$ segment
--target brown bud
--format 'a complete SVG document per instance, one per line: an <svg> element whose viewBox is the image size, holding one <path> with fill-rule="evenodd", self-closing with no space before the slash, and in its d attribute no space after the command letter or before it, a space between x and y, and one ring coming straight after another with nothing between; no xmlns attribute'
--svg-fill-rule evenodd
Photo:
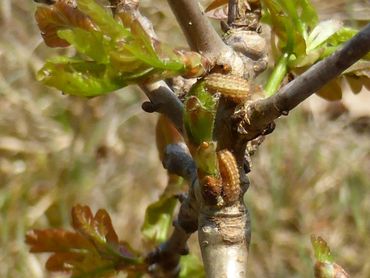
<svg viewBox="0 0 370 278"><path fill-rule="evenodd" d="M222 183L221 185L221 180L211 176L205 176L201 181L202 195L206 202L211 205L215 205L218 204L221 197L221 193L222 189L221 190Z"/></svg>

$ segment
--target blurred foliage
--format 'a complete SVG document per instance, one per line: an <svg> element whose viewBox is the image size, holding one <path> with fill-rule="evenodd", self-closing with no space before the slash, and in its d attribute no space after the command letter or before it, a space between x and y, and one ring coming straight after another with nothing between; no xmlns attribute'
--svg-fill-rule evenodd
<svg viewBox="0 0 370 278"><path fill-rule="evenodd" d="M76 205L72 209L72 225L75 231L73 232L61 229L45 229L41 230L35 229L27 233L26 242L30 247L30 252L35 253L40 253L44 252L53 253L48 259L46 263L46 269L55 272L71 272L71 278L86 277L97 278L110 277L121 270L125 271L129 277L137 277L138 273L146 269L143 259L137 256L128 243L120 242L112 224L111 218L105 210L99 209L94 216L89 206Z"/></svg>
<svg viewBox="0 0 370 278"><path fill-rule="evenodd" d="M313 277L313 255L310 245L310 234L319 234L328 241L333 250L338 263L344 267L352 277L367 277L370 273L370 263L364 258L370 250L368 235L370 224L367 220L370 210L369 202L370 178L370 154L369 127L362 135L353 131L352 120L344 114L336 120L329 122L326 115L314 115L309 111L300 109L290 114L288 118L279 120L274 134L266 139L253 160L251 176L251 187L244 197L252 219L252 241L248 265L252 277Z"/></svg>
<svg viewBox="0 0 370 278"><path fill-rule="evenodd" d="M62 95L56 91L48 89L35 81L35 76L46 57L57 54L63 55L70 50L50 50L43 44L33 16L36 7L31 1L1 0L0 5L0 162L0 277L28 278L54 277L44 271L45 256L33 256L24 242L27 230L47 227L70 228L69 209L76 203L87 203L94 209L105 207L111 216L119 238L124 238L136 249L149 251L150 247L138 237L147 205L158 199L166 184L166 173L158 160L154 135L155 116L142 112L139 105L145 98L135 87L106 96L88 100ZM338 255L334 254L340 264L354 277L370 277L370 264L367 257L370 252L369 227L370 153L368 116L356 121L345 114L334 121L327 120L324 115L314 115L301 109L292 113L289 118L278 121L278 127L272 136L268 137L256 155L252 172L252 184L246 196L247 204L251 210L253 233L249 265L250 277L313 277L312 252L309 239L310 234L321 234ZM161 40L177 47L186 44L165 1L140 0L141 9L153 22ZM365 20L353 21L351 6L357 15L363 15L368 6L357 7L366 1L315 1L326 8L332 4L337 10L325 9L324 17L334 13L340 18L361 26ZM190 245L197 255L197 240Z"/></svg>

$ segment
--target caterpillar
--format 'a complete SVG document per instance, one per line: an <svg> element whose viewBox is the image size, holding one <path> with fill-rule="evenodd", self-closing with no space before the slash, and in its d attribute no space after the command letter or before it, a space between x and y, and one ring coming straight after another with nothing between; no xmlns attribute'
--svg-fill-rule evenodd
<svg viewBox="0 0 370 278"><path fill-rule="evenodd" d="M219 93L223 96L237 103L241 103L249 99L255 90L261 90L256 86L251 86L250 82L238 76L230 74L225 75L218 73L212 73L205 77L205 86L208 91L212 94Z"/></svg>
<svg viewBox="0 0 370 278"><path fill-rule="evenodd" d="M225 149L217 152L217 156L218 160L220 173L222 180L222 197L225 203L230 204L234 202L239 199L240 191L240 179L238 167L234 155L229 151Z"/></svg>

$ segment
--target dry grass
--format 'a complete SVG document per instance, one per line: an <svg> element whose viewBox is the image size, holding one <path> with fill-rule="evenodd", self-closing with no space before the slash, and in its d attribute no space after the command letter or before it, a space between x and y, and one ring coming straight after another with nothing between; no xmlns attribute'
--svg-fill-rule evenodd
<svg viewBox="0 0 370 278"><path fill-rule="evenodd" d="M115 226L121 237L132 242L135 247L145 249L138 234L146 205L156 199L165 184L165 174L158 160L154 142L155 116L146 114L140 110L140 103L145 97L135 88L129 88L110 95L89 100L64 96L37 83L34 78L35 71L41 66L44 59L54 53L43 45L33 19L34 6L30 1L2 0L0 4L0 230L0 277L50 277L43 269L44 256L30 255L24 241L24 235L29 228L54 227L69 227L69 208L76 203L88 204L95 209L104 207L111 213ZM369 233L370 229L370 148L369 133L357 134L347 125L351 119L343 117L331 122L299 110L287 119L280 120L276 132L267 139L255 158L251 187L246 197L253 219L253 241L250 260L250 277L312 277L312 266L309 236L313 233L322 235L328 241L340 263L355 277L370 277L370 264L367 258L370 253ZM141 0L142 5L146 14L151 17L161 38L179 46L183 41L164 1L156 1L154 8L151 1Z"/></svg>

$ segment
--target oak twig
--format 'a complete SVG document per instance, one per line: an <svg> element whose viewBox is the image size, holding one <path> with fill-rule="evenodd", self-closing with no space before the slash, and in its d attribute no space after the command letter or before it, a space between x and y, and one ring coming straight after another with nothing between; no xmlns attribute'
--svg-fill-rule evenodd
<svg viewBox="0 0 370 278"><path fill-rule="evenodd" d="M158 81L153 83L139 84L140 87L148 97L150 101L143 104L143 109L147 112L158 112L163 114L169 118L173 123L178 130L182 133L183 129L183 104L167 84L163 81Z"/></svg>
<svg viewBox="0 0 370 278"><path fill-rule="evenodd" d="M243 126L246 132L245 139L252 139L274 120L283 115L287 115L289 111L294 108L322 87L332 79L336 77L370 51L370 24L369 24L350 40L340 49L327 58L319 62L310 68L305 72L282 88L273 96L257 101L248 105L245 116L246 120Z"/></svg>
<svg viewBox="0 0 370 278"><path fill-rule="evenodd" d="M233 24L237 18L238 16L238 0L229 0L228 3L228 18L227 22L229 26Z"/></svg>
<svg viewBox="0 0 370 278"><path fill-rule="evenodd" d="M180 25L192 50L197 51L206 57L211 60L216 60L220 54L228 48L217 33L208 20L204 13L200 11L199 4L197 0L167 0Z"/></svg>
<svg viewBox="0 0 370 278"><path fill-rule="evenodd" d="M198 225L198 209L195 197L193 193L193 187L197 180L196 167L193 160L182 143L168 145L165 151L165 157L163 161L164 166L170 173L179 175L188 180L191 185L189 189L189 193L179 196L181 204L177 219L174 223L174 229L171 235L167 240L148 255L146 260L154 277L177 277L180 270L179 262L182 255L187 255L188 253L187 241L193 232L197 231Z"/></svg>
<svg viewBox="0 0 370 278"><path fill-rule="evenodd" d="M186 146L182 143L178 143L176 144L171 144L166 147L164 154L164 158L162 162L164 166L169 172L185 178L190 184L194 183L194 182L197 177L197 173L196 166L194 161L188 152Z"/></svg>

